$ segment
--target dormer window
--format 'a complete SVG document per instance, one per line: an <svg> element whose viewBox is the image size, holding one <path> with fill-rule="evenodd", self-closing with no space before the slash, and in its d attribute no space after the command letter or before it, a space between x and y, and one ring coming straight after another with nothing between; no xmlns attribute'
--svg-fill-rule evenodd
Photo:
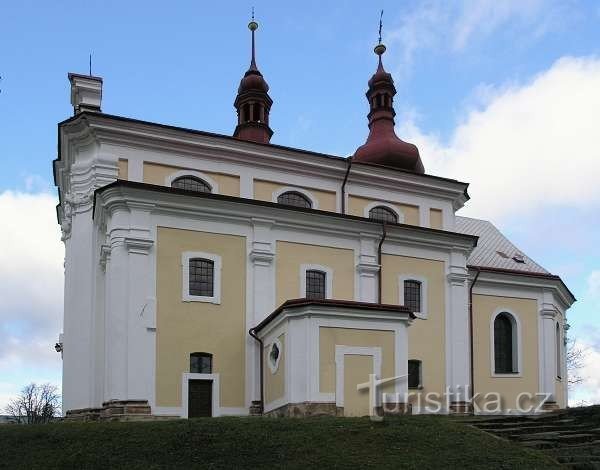
<svg viewBox="0 0 600 470"><path fill-rule="evenodd" d="M173 180L171 184L172 188L182 189L187 191L200 192L204 192L211 193L212 189L210 185L201 179L194 176L182 176Z"/></svg>
<svg viewBox="0 0 600 470"><path fill-rule="evenodd" d="M277 202L281 204L298 207L305 208L312 208L312 204L310 200L304 195L299 192L295 191L288 191L281 194L277 197Z"/></svg>
<svg viewBox="0 0 600 470"><path fill-rule="evenodd" d="M376 206L369 210L369 219L380 222L391 223L398 223L398 218L397 214L390 209L384 206Z"/></svg>

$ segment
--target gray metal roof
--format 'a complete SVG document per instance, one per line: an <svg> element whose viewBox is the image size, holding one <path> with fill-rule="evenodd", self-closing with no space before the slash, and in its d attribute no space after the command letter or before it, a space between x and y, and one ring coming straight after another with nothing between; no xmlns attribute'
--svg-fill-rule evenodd
<svg viewBox="0 0 600 470"><path fill-rule="evenodd" d="M479 236L478 244L471 254L468 260L468 264L473 266L506 269L534 273L550 274L548 271L528 257L505 237L491 222L483 220L457 216L455 230L460 233ZM517 262L513 257L519 258L520 254L524 263Z"/></svg>

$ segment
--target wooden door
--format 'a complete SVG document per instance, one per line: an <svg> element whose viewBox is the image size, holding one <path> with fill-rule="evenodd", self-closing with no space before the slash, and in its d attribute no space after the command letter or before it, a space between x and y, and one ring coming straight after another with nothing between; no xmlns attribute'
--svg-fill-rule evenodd
<svg viewBox="0 0 600 470"><path fill-rule="evenodd" d="M188 389L188 418L205 417L212 417L212 380L189 380Z"/></svg>

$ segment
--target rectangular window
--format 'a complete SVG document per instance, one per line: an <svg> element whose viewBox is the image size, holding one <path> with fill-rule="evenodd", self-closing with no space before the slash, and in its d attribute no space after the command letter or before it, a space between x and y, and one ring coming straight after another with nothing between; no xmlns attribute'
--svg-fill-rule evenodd
<svg viewBox="0 0 600 470"><path fill-rule="evenodd" d="M413 280L404 280L404 305L408 308L413 312L421 312L421 282Z"/></svg>
<svg viewBox="0 0 600 470"><path fill-rule="evenodd" d="M195 296L212 297L214 294L214 261L200 258L191 258L189 261L189 295Z"/></svg>
<svg viewBox="0 0 600 470"><path fill-rule="evenodd" d="M422 387L421 379L422 375L422 362L419 360L408 360L408 389L416 389Z"/></svg>
<svg viewBox="0 0 600 470"><path fill-rule="evenodd" d="M326 273L321 271L315 270L306 270L306 290L305 297L311 299L326 299Z"/></svg>
<svg viewBox="0 0 600 470"><path fill-rule="evenodd" d="M192 353L190 356L190 373L199 373L208 374L212 373L212 355L207 353Z"/></svg>

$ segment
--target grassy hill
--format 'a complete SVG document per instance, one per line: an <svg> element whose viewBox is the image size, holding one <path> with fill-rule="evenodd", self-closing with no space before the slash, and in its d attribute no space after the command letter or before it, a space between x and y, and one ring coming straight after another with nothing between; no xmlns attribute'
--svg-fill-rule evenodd
<svg viewBox="0 0 600 470"><path fill-rule="evenodd" d="M439 416L406 416L375 423L365 418L320 418L298 419L246 418L222 418L152 422L60 423L46 425L28 426L10 425L0 426L0 468L48 469L53 468L103 469L108 468L144 469L173 468L302 468L317 466L328 468L519 468L538 469L559 468L556 464L540 453L523 449L517 444L501 440L447 417Z"/></svg>

